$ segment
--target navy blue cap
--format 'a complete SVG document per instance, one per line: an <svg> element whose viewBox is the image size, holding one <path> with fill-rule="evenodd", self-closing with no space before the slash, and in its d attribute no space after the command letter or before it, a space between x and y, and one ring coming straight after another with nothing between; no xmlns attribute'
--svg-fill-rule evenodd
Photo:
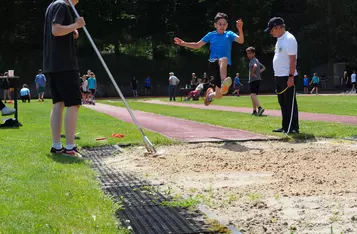
<svg viewBox="0 0 357 234"><path fill-rule="evenodd" d="M284 20L282 18L278 17L274 17L269 20L267 28L266 27L265 32L270 32L272 28L279 25L284 25L285 27Z"/></svg>

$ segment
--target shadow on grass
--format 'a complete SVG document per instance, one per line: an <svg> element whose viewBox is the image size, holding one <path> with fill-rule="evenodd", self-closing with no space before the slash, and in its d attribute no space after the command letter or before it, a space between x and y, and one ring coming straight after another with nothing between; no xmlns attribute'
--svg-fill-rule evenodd
<svg viewBox="0 0 357 234"><path fill-rule="evenodd" d="M66 164L71 164L78 163L76 164L84 163L89 160L87 159L89 158L76 158L63 155L59 155L47 154L47 158L48 157L55 161L59 163Z"/></svg>
<svg viewBox="0 0 357 234"><path fill-rule="evenodd" d="M289 137L282 138L284 139L282 140L289 141L293 141L295 143L304 143L308 141L310 142L315 141L317 141L316 136L314 134L306 133L301 133L299 134L290 134Z"/></svg>

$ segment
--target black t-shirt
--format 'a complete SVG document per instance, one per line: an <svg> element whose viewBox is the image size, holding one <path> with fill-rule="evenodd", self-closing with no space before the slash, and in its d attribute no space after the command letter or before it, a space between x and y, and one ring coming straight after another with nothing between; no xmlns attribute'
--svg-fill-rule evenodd
<svg viewBox="0 0 357 234"><path fill-rule="evenodd" d="M132 89L136 90L137 88L137 82L139 81L135 80L132 80L131 83Z"/></svg>
<svg viewBox="0 0 357 234"><path fill-rule="evenodd" d="M45 20L44 30L43 53L43 69L45 73L54 73L64 71L78 70L78 65L75 52L75 44L74 40L73 33L70 33L64 36L53 36L52 31L52 24L68 25L72 24L74 21L70 11L70 6L67 5L64 0L57 0L49 5L46 11Z"/></svg>

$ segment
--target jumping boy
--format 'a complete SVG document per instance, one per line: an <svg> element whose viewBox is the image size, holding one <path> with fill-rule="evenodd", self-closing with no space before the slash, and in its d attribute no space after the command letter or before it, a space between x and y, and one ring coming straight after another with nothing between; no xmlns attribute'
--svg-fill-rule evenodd
<svg viewBox="0 0 357 234"><path fill-rule="evenodd" d="M228 93L230 85L232 84L232 79L229 77L227 77L228 68L231 64L231 56L232 42L234 41L240 44L244 44L243 22L240 18L236 23L236 26L239 32L239 36L235 33L231 31L226 31L228 26L228 16L223 13L217 13L214 19L214 26L217 30L207 33L199 42L186 42L179 38L175 37L174 40L175 44L186 47L194 49L199 49L207 43L209 42L210 46L209 69L214 77L213 83L215 86L215 91L211 88L207 89L204 101L205 105L207 106L212 102L213 98L220 99L223 95Z"/></svg>
<svg viewBox="0 0 357 234"><path fill-rule="evenodd" d="M253 111L252 115L259 116L263 114L264 110L260 105L257 96L259 92L260 83L261 79L261 73L265 71L265 66L259 62L259 60L255 57L256 55L255 48L253 47L248 47L246 50L247 56L250 60L249 65L249 76L250 94L252 102L253 107Z"/></svg>

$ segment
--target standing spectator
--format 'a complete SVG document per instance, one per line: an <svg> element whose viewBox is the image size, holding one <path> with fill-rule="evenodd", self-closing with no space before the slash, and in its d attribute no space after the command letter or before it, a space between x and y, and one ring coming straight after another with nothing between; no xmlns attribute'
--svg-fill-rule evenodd
<svg viewBox="0 0 357 234"><path fill-rule="evenodd" d="M136 97L138 96L137 91L137 86L138 82L135 77L136 76L134 76L131 81L131 85L133 93L133 96Z"/></svg>
<svg viewBox="0 0 357 234"><path fill-rule="evenodd" d="M253 110L252 115L259 116L261 116L265 110L261 107L258 99L257 96L259 93L260 84L261 80L261 73L265 71L265 66L259 62L259 61L256 57L255 47L249 47L247 49L246 48L247 56L250 60L249 65L249 77L250 95L252 102Z"/></svg>
<svg viewBox="0 0 357 234"><path fill-rule="evenodd" d="M180 81L174 74L174 72L170 72L169 75L170 75L169 80L169 95L170 101L176 101L175 96L176 98L176 87L179 83Z"/></svg>
<svg viewBox="0 0 357 234"><path fill-rule="evenodd" d="M308 94L309 83L309 79L308 79L307 75L304 75L304 81L303 79L304 89L304 94Z"/></svg>
<svg viewBox="0 0 357 234"><path fill-rule="evenodd" d="M12 115L13 114L17 111L16 110L5 106L5 105L0 99L0 109L2 116Z"/></svg>
<svg viewBox="0 0 357 234"><path fill-rule="evenodd" d="M46 82L46 78L43 73L42 75L42 71L43 70L39 69L38 73L35 78L36 88L38 96L38 102L43 101L44 101L44 95Z"/></svg>
<svg viewBox="0 0 357 234"><path fill-rule="evenodd" d="M95 105L95 104L94 100L97 87L97 83L95 75L92 71L90 74L90 78L89 76L88 81L89 99L89 103Z"/></svg>
<svg viewBox="0 0 357 234"><path fill-rule="evenodd" d="M351 82L352 86L351 93L356 93L356 72L354 69L353 72L351 76Z"/></svg>
<svg viewBox="0 0 357 234"><path fill-rule="evenodd" d="M195 89L198 84L198 81L196 76L195 73L192 73L191 78L190 85L192 86L189 88Z"/></svg>
<svg viewBox="0 0 357 234"><path fill-rule="evenodd" d="M27 99L28 103L30 103L31 96L30 91L28 88L29 87L25 84L24 84L22 89L20 90L20 94L22 102L25 103Z"/></svg>
<svg viewBox="0 0 357 234"><path fill-rule="evenodd" d="M275 54L273 60L273 66L276 82L276 89L278 96L278 100L281 108L282 116L282 127L272 131L274 132L299 133L298 109L294 84L295 77L298 75L296 68L297 52L298 45L296 39L292 34L285 30L284 20L279 17L274 17L268 22L268 26L265 31L270 33L272 37L277 38L277 41L275 47Z"/></svg>
<svg viewBox="0 0 357 234"><path fill-rule="evenodd" d="M346 93L348 89L348 85L349 79L347 71L344 71L343 78L342 76L341 84L342 84L344 88L344 92Z"/></svg>
<svg viewBox="0 0 357 234"><path fill-rule="evenodd" d="M10 88L11 84L8 78L4 79L3 78L2 88L3 86L4 94L4 103L7 103L6 98L9 100L9 103L12 103L10 92ZM5 71L4 76L8 76L8 72L6 72Z"/></svg>
<svg viewBox="0 0 357 234"><path fill-rule="evenodd" d="M239 73L236 73L236 75L234 79L233 86L234 92L233 90L232 96L236 95L237 96L239 97L240 95L240 87L243 86L241 82L240 83Z"/></svg>
<svg viewBox="0 0 357 234"><path fill-rule="evenodd" d="M318 75L315 73L314 72L312 79L310 83L310 86L311 84L313 88L310 93L312 94L315 89L316 91L316 95L319 94L318 90L319 88L320 78L316 76Z"/></svg>
<svg viewBox="0 0 357 234"><path fill-rule="evenodd" d="M83 75L80 82L81 82L80 89L81 89L82 99L82 104L87 104L88 100L88 92L89 94L88 88L88 84L87 75Z"/></svg>
<svg viewBox="0 0 357 234"><path fill-rule="evenodd" d="M151 83L151 79L149 75L144 81L145 91L145 96L149 96L150 95Z"/></svg>
<svg viewBox="0 0 357 234"><path fill-rule="evenodd" d="M77 29L82 28L85 24L84 18L80 17L74 21L68 1L57 0L51 2L46 11L44 27L43 60L44 72L49 74L50 86L52 95L53 105L51 114L52 146L50 152L54 154L60 154L77 158L81 156L77 149L74 141L76 130L79 108L81 104L81 100L80 83L78 77L78 65L75 50L75 41L79 36ZM61 143L62 117L66 106L67 110L64 118L66 141L64 149ZM71 0L75 6L80 0Z"/></svg>

